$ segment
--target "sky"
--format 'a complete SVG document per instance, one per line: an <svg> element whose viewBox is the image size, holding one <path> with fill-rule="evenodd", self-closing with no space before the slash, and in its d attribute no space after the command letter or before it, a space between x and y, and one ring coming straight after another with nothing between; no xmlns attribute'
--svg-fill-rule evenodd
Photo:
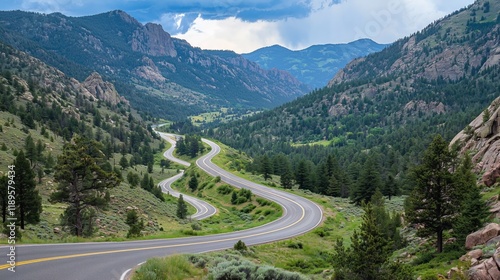
<svg viewBox="0 0 500 280"><path fill-rule="evenodd" d="M277 44L293 50L303 49L315 44L327 44L346 43L363 38L369 38L379 43L389 43L418 31L434 21L473 3L473 0L6 0L1 0L0 10L22 10L46 13L59 12L69 16L81 16L97 14L113 10L123 10L142 23L152 22L161 24L163 29L175 37L187 40L191 45L205 49L232 50L238 53L247 53L262 47Z"/></svg>

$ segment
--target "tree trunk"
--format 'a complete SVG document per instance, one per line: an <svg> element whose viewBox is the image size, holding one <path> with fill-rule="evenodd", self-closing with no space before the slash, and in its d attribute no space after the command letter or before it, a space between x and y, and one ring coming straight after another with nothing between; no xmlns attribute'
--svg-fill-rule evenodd
<svg viewBox="0 0 500 280"><path fill-rule="evenodd" d="M443 231L442 229L438 229L437 232L437 252L440 253L443 251Z"/></svg>

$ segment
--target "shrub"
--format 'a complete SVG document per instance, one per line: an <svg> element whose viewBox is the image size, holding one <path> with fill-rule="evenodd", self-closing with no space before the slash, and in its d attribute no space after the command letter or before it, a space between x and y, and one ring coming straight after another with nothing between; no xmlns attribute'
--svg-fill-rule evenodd
<svg viewBox="0 0 500 280"><path fill-rule="evenodd" d="M217 192L220 194L224 195L228 195L228 194L232 193L234 188L228 185L224 184L217 188Z"/></svg>
<svg viewBox="0 0 500 280"><path fill-rule="evenodd" d="M247 246L246 245L243 241L239 240L234 246L234 249L238 251L245 251L247 250Z"/></svg>
<svg viewBox="0 0 500 280"><path fill-rule="evenodd" d="M256 207L255 205L251 204L250 204L246 206L242 209L240 211L244 213L249 213L255 209Z"/></svg>

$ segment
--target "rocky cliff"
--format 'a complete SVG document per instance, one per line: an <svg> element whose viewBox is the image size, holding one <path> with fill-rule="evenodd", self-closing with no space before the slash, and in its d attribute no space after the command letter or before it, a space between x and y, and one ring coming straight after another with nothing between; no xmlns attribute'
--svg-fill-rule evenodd
<svg viewBox="0 0 500 280"><path fill-rule="evenodd" d="M473 156L472 159L476 166L475 173L482 174L481 182L487 186L493 185L500 176L500 97L493 101L491 105L476 118L463 130L455 136L451 142L451 145L457 144L460 148L461 154L471 152Z"/></svg>

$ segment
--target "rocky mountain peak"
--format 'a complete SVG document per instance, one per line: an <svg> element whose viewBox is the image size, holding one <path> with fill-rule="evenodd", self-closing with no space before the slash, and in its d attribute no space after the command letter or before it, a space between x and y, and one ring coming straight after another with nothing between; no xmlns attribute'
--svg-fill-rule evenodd
<svg viewBox="0 0 500 280"><path fill-rule="evenodd" d="M125 12L121 10L115 10L108 13L110 14L108 15L113 16L118 16L124 21L128 23L130 23L138 25L143 25L140 23L134 18Z"/></svg>
<svg viewBox="0 0 500 280"><path fill-rule="evenodd" d="M132 42L132 50L140 52L148 55L155 56L166 56L175 57L178 55L171 37L170 34L164 31L161 25L152 23L148 23L142 27L138 29L133 33Z"/></svg>
<svg viewBox="0 0 500 280"><path fill-rule="evenodd" d="M104 81L100 75L96 72L93 72L82 84L84 88L88 90L95 98L108 102L113 106L117 105L118 103L123 102L129 105L129 102L123 97L119 95L112 83Z"/></svg>

